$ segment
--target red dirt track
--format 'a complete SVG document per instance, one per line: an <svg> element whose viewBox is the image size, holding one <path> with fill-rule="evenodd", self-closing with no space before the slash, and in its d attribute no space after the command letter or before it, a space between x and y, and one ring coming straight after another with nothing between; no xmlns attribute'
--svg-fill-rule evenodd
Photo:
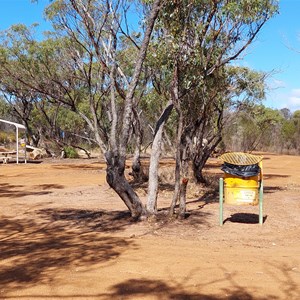
<svg viewBox="0 0 300 300"><path fill-rule="evenodd" d="M179 299L206 299L210 300L225 299L300 299L300 157L265 154L263 159L265 188L264 199L264 226L258 224L258 206L224 206L224 226L219 226L219 211L218 196L199 191L189 192L187 208L189 217L184 220L167 223L161 221L132 222L125 206L105 182L105 166L96 160L65 160L57 161L45 160L39 164L0 164L0 299ZM159 208L169 207L172 192L166 188L159 196ZM206 172L221 175L218 160L212 159L209 163ZM140 187L137 191L145 202L145 191Z"/></svg>

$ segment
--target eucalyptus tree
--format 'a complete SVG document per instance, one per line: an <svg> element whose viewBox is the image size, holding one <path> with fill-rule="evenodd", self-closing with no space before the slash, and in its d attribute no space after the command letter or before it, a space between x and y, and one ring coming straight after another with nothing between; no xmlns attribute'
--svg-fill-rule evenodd
<svg viewBox="0 0 300 300"><path fill-rule="evenodd" d="M32 60L32 52L35 43L32 34L32 27L30 29L23 25L13 25L11 28L1 33L0 64L0 90L6 102L11 108L10 112L12 116L20 120L26 125L27 131L31 140L35 146L38 144L40 138L35 128L37 124L33 124L31 117L34 106L38 97L36 92L33 91L28 85L24 85L22 81L31 81L30 73L26 72L28 70L32 73L36 73L31 64Z"/></svg>
<svg viewBox="0 0 300 300"><path fill-rule="evenodd" d="M300 133L300 110L295 111L289 115L289 117L284 119L282 124L281 133L281 140L282 150L287 152L290 153L296 152L298 155L300 152L300 145L299 141Z"/></svg>
<svg viewBox="0 0 300 300"><path fill-rule="evenodd" d="M268 75L267 73L254 71L248 68L228 65L223 68L221 75L220 72L211 82L210 80L212 94L211 95L210 105L205 105L210 111L205 111L205 115L209 114L211 117L206 126L203 121L201 131L205 139L200 146L197 142L193 144L192 155L193 174L197 182L205 182L205 179L202 173L205 163L221 141L224 133L229 130L231 125L229 117L233 115L227 112L233 112L236 114L246 111L251 111L256 103L260 103L264 99L266 87L265 81Z"/></svg>
<svg viewBox="0 0 300 300"><path fill-rule="evenodd" d="M60 137L63 125L59 121L59 115L65 112L64 107L69 107L73 112L79 105L83 106L83 101L79 98L84 98L84 94L83 90L86 84L77 74L77 70L73 66L72 61L65 46L69 41L65 39L57 39L49 38L40 42L35 40L31 29L21 25L14 25L2 34L2 43L0 61L0 88L7 100L11 105L15 114L25 123L29 134L36 146L39 142L40 138L45 137L54 141L62 146L63 142Z"/></svg>
<svg viewBox="0 0 300 300"><path fill-rule="evenodd" d="M282 135L282 131L285 127L285 118L279 110L268 108L261 104L253 103L250 103L242 109L228 112L228 121L226 133L224 135L224 142L231 151L252 151L256 150L275 151L280 151L285 145L285 140Z"/></svg>
<svg viewBox="0 0 300 300"><path fill-rule="evenodd" d="M118 52L121 44L121 38L130 36L122 27L125 21L125 12L127 11L129 2L125 1L95 0L57 0L52 2L45 12L52 22L56 36L63 37L69 39L68 62L71 55L73 63L76 67L76 74L85 79L86 85L84 91L88 90L87 101L89 105L88 115L77 109L81 96L74 98L65 82L60 80L56 83L64 90L64 97L57 97L57 101L77 112L86 121L105 157L107 165L107 181L125 203L134 218L138 218L146 212L139 198L124 176L127 147L132 133L133 123L138 121L135 113L136 101L136 92L154 25L163 2L162 0L149 1L148 12L144 20L145 25L140 37L135 42L137 49L135 58L132 64L132 69L126 73L119 60ZM44 90L42 94L48 94Z"/></svg>
<svg viewBox="0 0 300 300"><path fill-rule="evenodd" d="M31 116L34 106L35 97L30 91L26 90L22 87L14 82L9 82L6 77L2 77L0 74L1 79L0 80L0 90L7 107L9 107L8 114L7 118L13 118L19 121L22 120L23 124L26 126L27 130L28 136L30 136L35 146L39 143L39 137L35 134L36 132L33 127L31 120ZM3 78L5 78L6 83L4 84ZM4 116L2 114L2 119Z"/></svg>
<svg viewBox="0 0 300 300"><path fill-rule="evenodd" d="M170 98L175 109L178 120L177 125L175 191L170 211L171 215L178 200L181 199L180 204L179 215L184 216L186 187L188 180L187 172L188 168L188 162L192 159L198 173L211 153L221 140L221 135L223 112L230 93L230 87L226 79L227 74L226 65L241 57L242 54L254 40L265 23L277 12L278 6L277 1L269 0L215 1L211 0L203 1L177 1L169 0L160 16L157 31L158 39L156 53L160 53L159 49L163 44L166 48L163 62L169 71L170 77L168 81ZM149 209L155 212L156 199L148 199ZM197 180L203 180L202 175Z"/></svg>

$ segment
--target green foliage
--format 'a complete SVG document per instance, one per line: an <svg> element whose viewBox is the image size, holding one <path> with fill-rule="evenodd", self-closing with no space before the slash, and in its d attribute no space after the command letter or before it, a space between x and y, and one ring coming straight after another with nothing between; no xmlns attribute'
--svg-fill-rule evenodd
<svg viewBox="0 0 300 300"><path fill-rule="evenodd" d="M289 118L285 118L282 124L281 131L282 139L284 144L282 145L288 150L296 150L299 154L300 152L300 141L299 143L300 135L300 111L298 110L293 113L293 114L289 115Z"/></svg>
<svg viewBox="0 0 300 300"><path fill-rule="evenodd" d="M261 130L264 130L269 127L277 123L281 123L283 120L283 118L279 111L261 105L259 106L258 106L254 112L256 115L255 119L257 124Z"/></svg>
<svg viewBox="0 0 300 300"><path fill-rule="evenodd" d="M224 139L227 150L236 151L246 151L274 149L276 152L281 146L282 142L281 133L282 127L285 122L281 112L261 105L253 105L236 112L231 112L230 115L231 121L230 121L224 134Z"/></svg>
<svg viewBox="0 0 300 300"><path fill-rule="evenodd" d="M79 154L77 153L76 149L72 148L74 147L69 146L65 146L63 149L66 158L70 158L74 159L79 158Z"/></svg>
<svg viewBox="0 0 300 300"><path fill-rule="evenodd" d="M237 97L241 97L243 103L246 95L248 101L257 102L255 101L264 99L266 86L265 85L265 79L267 76L267 74L250 69L246 67L230 66L226 69L227 80L231 89L234 87L236 92L235 92Z"/></svg>
<svg viewBox="0 0 300 300"><path fill-rule="evenodd" d="M0 143L4 145L8 145L12 143L15 143L16 139L16 135L12 132L0 131Z"/></svg>
<svg viewBox="0 0 300 300"><path fill-rule="evenodd" d="M282 129L281 130L283 138L286 141L284 142L289 142L293 141L295 135L297 131L297 128L293 121L285 120L282 125Z"/></svg>
<svg viewBox="0 0 300 300"><path fill-rule="evenodd" d="M57 117L57 126L62 130L72 132L79 132L83 130L85 126L84 122L77 113L73 112L66 108L62 107L61 109L60 107Z"/></svg>
<svg viewBox="0 0 300 300"><path fill-rule="evenodd" d="M0 115L2 119L9 118L11 111L11 107L1 96L0 99Z"/></svg>
<svg viewBox="0 0 300 300"><path fill-rule="evenodd" d="M295 122L299 122L300 120L300 110L297 110L293 113L292 118Z"/></svg>
<svg viewBox="0 0 300 300"><path fill-rule="evenodd" d="M232 19L236 18L238 19L243 18L245 23L249 24L254 21L265 17L265 11L269 10L271 14L278 13L278 9L279 1L257 0L242 0L238 1L231 0L226 3L222 8L223 15L229 15Z"/></svg>

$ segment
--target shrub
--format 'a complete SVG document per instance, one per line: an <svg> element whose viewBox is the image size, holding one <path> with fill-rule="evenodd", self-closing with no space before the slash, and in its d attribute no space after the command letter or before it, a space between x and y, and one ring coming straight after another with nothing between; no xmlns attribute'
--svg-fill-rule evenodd
<svg viewBox="0 0 300 300"><path fill-rule="evenodd" d="M65 147L64 148L65 157L67 158L79 158L79 156L77 152L74 148L70 146L67 146Z"/></svg>

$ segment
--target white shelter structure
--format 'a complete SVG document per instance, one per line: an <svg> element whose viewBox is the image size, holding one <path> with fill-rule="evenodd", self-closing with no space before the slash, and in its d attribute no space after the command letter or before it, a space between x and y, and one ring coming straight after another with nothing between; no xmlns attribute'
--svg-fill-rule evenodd
<svg viewBox="0 0 300 300"><path fill-rule="evenodd" d="M24 155L25 163L27 162L26 155L26 128L24 125L17 123L1 119L0 118L0 122L5 123L11 125L15 127L16 137L16 148L14 152L15 152L16 156L16 161L18 165L19 162L19 131L20 129L25 131L24 151ZM7 154L11 154L13 153L7 152Z"/></svg>

